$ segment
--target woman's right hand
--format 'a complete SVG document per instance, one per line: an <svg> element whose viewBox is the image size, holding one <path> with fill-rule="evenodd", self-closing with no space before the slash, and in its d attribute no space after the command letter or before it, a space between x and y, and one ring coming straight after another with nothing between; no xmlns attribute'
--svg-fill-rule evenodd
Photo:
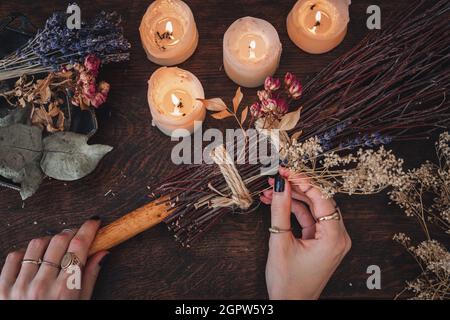
<svg viewBox="0 0 450 320"><path fill-rule="evenodd" d="M271 233L269 243L269 251L266 269L266 279L269 297L273 299L317 299L334 272L352 245L341 216L340 220L317 221L322 217L328 216L336 212L336 203L331 199L324 199L320 191L316 188L311 186L308 179L304 178L296 179L296 186L291 186L288 180L292 173L284 168L280 168L280 177L276 183L273 178L268 180L271 185L278 184L274 189L265 191L261 197L262 202L271 206L271 222L273 227L285 230L291 229L291 212L295 215L302 229L302 238L297 240L291 232ZM279 187L284 184L284 188Z"/></svg>
<svg viewBox="0 0 450 320"><path fill-rule="evenodd" d="M88 252L100 225L100 219L93 218L83 224L78 231L67 229L52 237L45 237L32 240L25 251L18 251L10 253L7 257L0 276L0 300L29 300L90 299L103 260L108 253L107 251L102 251L88 258ZM79 287L77 283L76 275L75 265L68 264L74 268L61 269L60 265L66 253L73 253L79 261L80 271Z"/></svg>

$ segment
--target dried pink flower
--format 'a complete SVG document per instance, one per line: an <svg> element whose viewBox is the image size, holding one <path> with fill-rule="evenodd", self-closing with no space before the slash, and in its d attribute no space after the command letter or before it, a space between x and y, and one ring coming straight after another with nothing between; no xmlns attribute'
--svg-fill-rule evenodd
<svg viewBox="0 0 450 320"><path fill-rule="evenodd" d="M286 87L289 88L293 82L297 81L297 80L296 76L289 72L287 73L286 74L284 78L284 82Z"/></svg>
<svg viewBox="0 0 450 320"><path fill-rule="evenodd" d="M278 90L281 86L281 82L280 79L271 77L267 77L264 84L265 90L270 92Z"/></svg>
<svg viewBox="0 0 450 320"><path fill-rule="evenodd" d="M101 61L98 57L93 54L90 54L85 58L84 65L88 72L92 73L95 77L98 75L101 62Z"/></svg>
<svg viewBox="0 0 450 320"><path fill-rule="evenodd" d="M289 90L289 95L294 99L296 100L300 98L302 94L302 89L303 91L302 85L299 80L295 80L290 86L288 92Z"/></svg>
<svg viewBox="0 0 450 320"><path fill-rule="evenodd" d="M257 118L260 117L261 113L261 104L257 102L256 102L250 107L250 111L253 117Z"/></svg>

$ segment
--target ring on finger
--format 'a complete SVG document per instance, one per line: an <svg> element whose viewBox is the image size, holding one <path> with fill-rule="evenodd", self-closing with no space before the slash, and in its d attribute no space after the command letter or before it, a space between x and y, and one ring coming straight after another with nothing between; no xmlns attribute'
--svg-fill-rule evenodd
<svg viewBox="0 0 450 320"><path fill-rule="evenodd" d="M83 266L81 261L75 253L71 252L67 252L63 257L62 261L61 262L61 269L65 271L72 267L76 267L75 266L82 268Z"/></svg>
<svg viewBox="0 0 450 320"><path fill-rule="evenodd" d="M282 229L278 227L274 226L273 226L268 229L270 233L277 234L283 233L292 232L292 228L288 229Z"/></svg>
<svg viewBox="0 0 450 320"><path fill-rule="evenodd" d="M57 269L59 270L60 269L60 265L57 264L46 260L42 260L41 263L42 265L46 265Z"/></svg>
<svg viewBox="0 0 450 320"><path fill-rule="evenodd" d="M322 217L318 218L318 220L319 222L324 221L337 220L341 220L341 212L339 208L340 207L336 207L334 212L332 214Z"/></svg>
<svg viewBox="0 0 450 320"><path fill-rule="evenodd" d="M33 264L39 266L42 262L42 260L40 259L36 260L32 259L23 259L22 262L22 264Z"/></svg>

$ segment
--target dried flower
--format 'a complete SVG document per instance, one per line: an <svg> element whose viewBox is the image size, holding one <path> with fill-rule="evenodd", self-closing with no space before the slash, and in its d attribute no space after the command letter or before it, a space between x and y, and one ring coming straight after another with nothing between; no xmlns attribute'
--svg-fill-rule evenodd
<svg viewBox="0 0 450 320"><path fill-rule="evenodd" d="M129 59L129 52L130 44L124 36L121 24L121 18L115 13L108 13L102 12L89 23L82 22L82 29L68 29L66 22L68 18L68 14L64 12L56 12L46 21L45 28L26 44L15 52L4 58L0 62L0 81L18 77L24 74L28 75L46 72L56 72L66 65L84 61L89 66L89 70L96 75L99 61L94 58L91 54L95 55L104 63L125 61Z"/></svg>
<svg viewBox="0 0 450 320"><path fill-rule="evenodd" d="M418 168L402 174L399 178L399 182L389 194L392 201L402 208L407 216L416 217L428 240L421 243L416 247L410 245L411 239L402 234L395 235L394 240L402 244L420 266L422 271L420 275L413 281L408 281L404 290L398 294L397 298L402 296L406 292L413 293L413 299L450 299L450 253L447 248L432 238L430 231L429 223L433 223L446 233L443 237L448 236L450 231L450 135L446 132L441 134L436 145L437 155L439 160L438 164L427 162ZM432 197L432 201L426 201Z"/></svg>
<svg viewBox="0 0 450 320"><path fill-rule="evenodd" d="M370 194L377 193L390 186L402 183L397 177L403 173L402 167L403 160L396 158L391 151L387 151L382 147L375 151L370 149L366 150L360 149L354 154L339 155L339 149L327 151L321 145L319 137L314 137L302 142L293 141L287 152L286 160L288 168L297 173L308 176L313 184L321 190L325 197L332 197L335 193L356 194ZM292 181L295 185L295 176Z"/></svg>
<svg viewBox="0 0 450 320"><path fill-rule="evenodd" d="M264 86L266 91L275 91L281 88L281 83L280 79L271 77L267 77L265 81Z"/></svg>
<svg viewBox="0 0 450 320"><path fill-rule="evenodd" d="M256 102L252 104L250 108L251 115L256 118L259 118L262 110L261 104L258 102Z"/></svg>
<svg viewBox="0 0 450 320"><path fill-rule="evenodd" d="M296 100L300 98L302 94L302 89L303 91L302 85L299 80L294 80L290 86L288 90L291 98Z"/></svg>
<svg viewBox="0 0 450 320"><path fill-rule="evenodd" d="M287 73L286 74L284 78L285 87L288 88L292 85L292 83L297 81L297 80L296 76L289 72Z"/></svg>

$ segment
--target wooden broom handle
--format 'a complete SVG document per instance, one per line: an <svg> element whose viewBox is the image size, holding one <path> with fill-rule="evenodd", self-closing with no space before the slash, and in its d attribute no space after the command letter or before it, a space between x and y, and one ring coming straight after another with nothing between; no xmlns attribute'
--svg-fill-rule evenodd
<svg viewBox="0 0 450 320"><path fill-rule="evenodd" d="M158 199L148 204L129 213L108 225L100 229L89 251L89 256L103 250L108 250L120 244L142 232L149 229L163 221L171 212L172 210L168 202L161 204L155 204L164 201L164 199Z"/></svg>

